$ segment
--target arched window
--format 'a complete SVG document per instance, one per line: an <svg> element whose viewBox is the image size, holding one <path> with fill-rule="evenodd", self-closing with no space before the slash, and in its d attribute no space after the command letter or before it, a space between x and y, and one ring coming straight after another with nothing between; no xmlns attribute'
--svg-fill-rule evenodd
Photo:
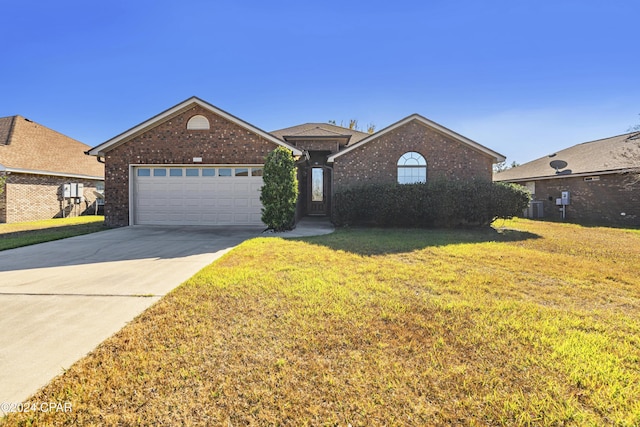
<svg viewBox="0 0 640 427"><path fill-rule="evenodd" d="M421 183L426 182L427 174L427 164L425 158L420 154L416 152L407 152L401 156L397 163L398 169L398 183L402 184Z"/></svg>
<svg viewBox="0 0 640 427"><path fill-rule="evenodd" d="M210 126L209 122L207 118L201 115L196 115L192 117L191 117L187 123L187 129L190 130L209 130Z"/></svg>

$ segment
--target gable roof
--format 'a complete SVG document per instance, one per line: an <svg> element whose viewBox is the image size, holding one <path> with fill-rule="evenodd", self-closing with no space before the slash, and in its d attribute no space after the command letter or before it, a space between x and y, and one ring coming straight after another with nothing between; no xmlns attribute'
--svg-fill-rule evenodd
<svg viewBox="0 0 640 427"><path fill-rule="evenodd" d="M490 149L449 129L430 120L418 114L413 114L373 134L369 135L365 138L354 144L350 144L347 148L339 152L328 157L327 161L331 163L337 158L346 153L364 145L412 121L416 121L422 124L448 136L458 141L494 158L494 162L505 161L505 156Z"/></svg>
<svg viewBox="0 0 640 427"><path fill-rule="evenodd" d="M284 147L292 151L293 155L303 155L300 150L264 131L194 96L141 123L109 140L90 149L87 153L94 156L104 156L105 153L130 140L136 136L174 117L190 108L194 105L198 105L220 116L233 123L264 138L270 142Z"/></svg>
<svg viewBox="0 0 640 427"><path fill-rule="evenodd" d="M576 176L598 174L616 173L640 167L640 131L602 139L578 144L549 155L501 172L494 175L494 181L520 181L561 178L569 176ZM566 166L557 170L549 164L554 160L566 162Z"/></svg>
<svg viewBox="0 0 640 427"><path fill-rule="evenodd" d="M327 123L306 123L304 124L273 131L272 130L271 134L283 140L299 138L332 138L345 139L348 141L347 145L355 143L371 135L354 129L347 128Z"/></svg>
<svg viewBox="0 0 640 427"><path fill-rule="evenodd" d="M20 173L25 173L95 179L104 179L104 165L89 157L84 154L89 146L21 116L17 115L8 117L0 118L0 171Z"/></svg>

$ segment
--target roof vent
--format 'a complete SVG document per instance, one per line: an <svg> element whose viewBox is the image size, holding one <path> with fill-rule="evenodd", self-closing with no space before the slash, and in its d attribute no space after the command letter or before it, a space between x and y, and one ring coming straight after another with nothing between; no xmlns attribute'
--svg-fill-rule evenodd
<svg viewBox="0 0 640 427"><path fill-rule="evenodd" d="M192 117L191 117L187 123L187 129L190 130L209 130L210 126L209 122L207 118L201 115L196 115Z"/></svg>

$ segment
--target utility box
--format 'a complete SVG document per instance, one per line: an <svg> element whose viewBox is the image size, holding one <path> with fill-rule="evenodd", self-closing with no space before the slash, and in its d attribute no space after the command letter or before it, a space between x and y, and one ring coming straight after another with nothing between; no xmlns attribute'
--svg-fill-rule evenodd
<svg viewBox="0 0 640 427"><path fill-rule="evenodd" d="M79 183L72 183L68 184L63 184L63 198L67 199L74 198L83 198L84 192L83 184Z"/></svg>
<svg viewBox="0 0 640 427"><path fill-rule="evenodd" d="M570 205L570 192L568 191L562 191L561 194L561 204L564 205Z"/></svg>

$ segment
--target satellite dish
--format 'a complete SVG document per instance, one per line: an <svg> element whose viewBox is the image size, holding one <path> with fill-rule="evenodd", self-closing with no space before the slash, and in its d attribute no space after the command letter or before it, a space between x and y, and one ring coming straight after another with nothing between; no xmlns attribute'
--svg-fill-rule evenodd
<svg viewBox="0 0 640 427"><path fill-rule="evenodd" d="M550 162L550 166L556 170L556 173L559 173L559 170L564 168L569 164L565 161L561 160L554 160Z"/></svg>

